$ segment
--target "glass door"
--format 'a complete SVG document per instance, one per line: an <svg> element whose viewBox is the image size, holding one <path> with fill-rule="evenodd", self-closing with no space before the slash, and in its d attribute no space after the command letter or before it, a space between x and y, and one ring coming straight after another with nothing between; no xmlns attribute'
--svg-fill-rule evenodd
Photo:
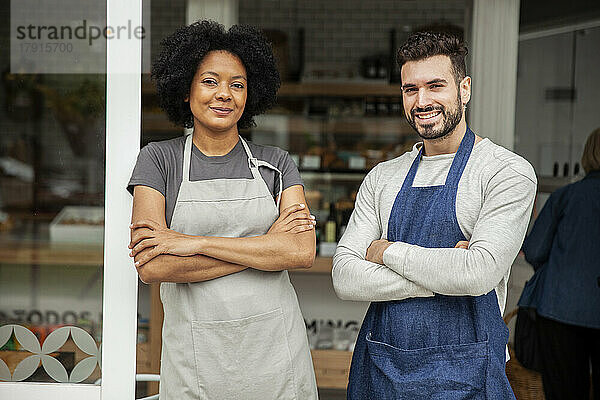
<svg viewBox="0 0 600 400"><path fill-rule="evenodd" d="M521 41L519 45L519 52L517 84L515 150L531 162L540 176L551 177L564 176L563 168L569 164L569 147L571 142L573 54L573 31L555 35Z"/></svg>
<svg viewBox="0 0 600 400"><path fill-rule="evenodd" d="M2 72L0 86L0 399L36 399L53 396L62 399L134 398L137 275L128 256L129 225L131 200L125 188L139 148L140 106L141 44L146 35L141 22L141 0L84 2L69 0L51 1L14 0L0 4L0 68Z"/></svg>
<svg viewBox="0 0 600 400"><path fill-rule="evenodd" d="M576 55L574 63L574 83L576 95L573 105L572 133L573 137L570 159L574 169L580 162L586 140L593 130L600 128L600 114L598 110L600 106L598 95L600 91L600 80L597 75L597 69L600 62L600 54L598 50L600 46L600 26L592 28L578 30L575 35L575 43ZM572 170L574 175L583 173L582 169L578 167L578 171Z"/></svg>
<svg viewBox="0 0 600 400"><path fill-rule="evenodd" d="M532 163L541 177L548 178L562 178L564 184L583 175L580 161L586 139L592 131L600 126L600 115L597 111L600 103L596 94L600 88L600 84L596 72L600 56L597 50L600 45L600 26L567 27L561 32L541 33L521 40L519 46L519 63L517 85L515 149Z"/></svg>

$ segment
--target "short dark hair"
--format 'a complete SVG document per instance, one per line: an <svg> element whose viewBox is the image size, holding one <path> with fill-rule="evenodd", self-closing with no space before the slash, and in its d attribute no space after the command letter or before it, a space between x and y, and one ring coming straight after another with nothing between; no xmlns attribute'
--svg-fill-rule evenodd
<svg viewBox="0 0 600 400"><path fill-rule="evenodd" d="M250 26L234 25L227 31L224 26L213 21L203 20L180 28L161 42L162 48L160 53L153 63L151 74L156 83L160 106L165 110L170 121L177 125L189 128L193 127L193 117L189 102L184 101L189 95L192 81L199 65L209 52L221 50L229 52L239 58L246 69L248 84L248 94L243 114L237 124L241 130L255 125L252 117L263 113L275 104L277 91L280 85L280 78L271 46L259 31Z"/></svg>
<svg viewBox="0 0 600 400"><path fill-rule="evenodd" d="M397 53L397 61L400 68L408 61L417 61L438 55L444 55L449 57L451 62L453 75L457 84L466 76L466 67L465 60L468 50L460 39L456 36L451 34L440 32L418 32L409 36L405 43L399 49Z"/></svg>

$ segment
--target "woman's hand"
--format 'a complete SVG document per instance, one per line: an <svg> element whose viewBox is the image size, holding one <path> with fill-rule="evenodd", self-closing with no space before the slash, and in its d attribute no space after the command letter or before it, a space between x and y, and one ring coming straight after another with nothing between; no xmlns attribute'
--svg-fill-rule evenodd
<svg viewBox="0 0 600 400"><path fill-rule="evenodd" d="M139 267L161 254L169 254L179 256L191 256L197 254L200 247L198 243L199 237L192 236L183 234L161 226L156 222L149 220L145 220L134 223L130 226L131 232L131 241L128 248L132 249L129 256L134 257L144 250L150 249L143 253L135 263L136 267Z"/></svg>
<svg viewBox="0 0 600 400"><path fill-rule="evenodd" d="M286 232L295 233L299 233L313 229L316 224L315 218L313 215L309 215L304 204L293 204L283 210L278 218L269 229L267 233L282 233Z"/></svg>
<svg viewBox="0 0 600 400"><path fill-rule="evenodd" d="M467 241L459 241L455 246L455 248L459 248L468 250L469 242Z"/></svg>

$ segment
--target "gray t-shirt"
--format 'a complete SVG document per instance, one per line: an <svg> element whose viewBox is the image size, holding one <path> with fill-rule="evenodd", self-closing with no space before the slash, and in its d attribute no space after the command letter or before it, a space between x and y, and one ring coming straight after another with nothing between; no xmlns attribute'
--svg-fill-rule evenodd
<svg viewBox="0 0 600 400"><path fill-rule="evenodd" d="M418 146L398 158L378 164L367 176L359 189L354 210L333 260L333 285L339 297L350 300L375 301L401 300L406 298L431 296L435 293L463 296L479 296L495 289L500 310L504 311L509 273L513 262L523 242L535 198L537 180L532 167L525 159L486 139L475 144L457 189L456 210L457 221L464 235L469 241L469 249L427 248L395 241L383 254L384 266L365 260L366 251L373 240L386 238L390 213L397 194L419 150ZM444 154L422 158L413 183L415 187L444 185L455 154Z"/></svg>
<svg viewBox="0 0 600 400"><path fill-rule="evenodd" d="M140 150L137 161L127 188L132 194L134 186L141 185L151 187L165 196L165 214L167 226L170 226L183 174L183 151L185 140L185 135L174 139L157 142L152 142ZM228 154L221 156L206 156L193 145L190 170L190 181L217 179L228 179L253 178L248 165L248 157L241 142L240 140ZM246 141L254 157L269 163L281 171L282 175L283 190L294 185L303 185L299 172L295 164L287 152L277 147L259 145ZM274 197L279 193L279 175L273 170L266 167L260 167L259 171Z"/></svg>

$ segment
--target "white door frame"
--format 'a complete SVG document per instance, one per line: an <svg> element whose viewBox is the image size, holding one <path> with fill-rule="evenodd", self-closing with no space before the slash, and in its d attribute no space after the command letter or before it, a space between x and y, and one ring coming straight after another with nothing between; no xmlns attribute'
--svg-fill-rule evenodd
<svg viewBox="0 0 600 400"><path fill-rule="evenodd" d="M133 400L135 394L137 308L137 273L128 255L129 229L131 214L132 199L126 188L140 146L141 94L141 40L108 40L107 45L106 108L105 215L103 301L102 370L102 385L82 384L11 382L0 383L0 399L31 400L46 398L55 398L63 400L107 400L120 399ZM107 27L123 26L142 26L142 0L107 0Z"/></svg>
<svg viewBox="0 0 600 400"><path fill-rule="evenodd" d="M140 144L141 110L141 71L142 65L141 40L107 40L106 145L105 229L104 248L103 336L102 350L102 400L123 399L134 399L135 393L137 310L137 290L138 276L129 255L129 226L131 219L132 196L125 190L135 163ZM142 26L142 0L107 0L107 26L127 26L130 20L132 26Z"/></svg>

